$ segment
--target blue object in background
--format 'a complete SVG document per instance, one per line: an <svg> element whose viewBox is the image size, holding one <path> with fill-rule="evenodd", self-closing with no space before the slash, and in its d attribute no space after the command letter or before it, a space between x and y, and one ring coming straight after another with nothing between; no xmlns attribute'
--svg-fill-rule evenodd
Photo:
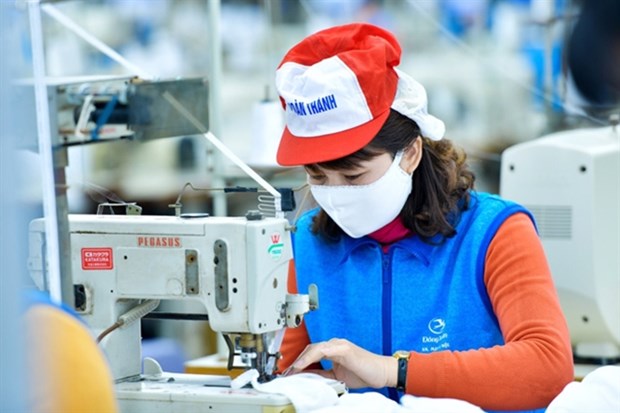
<svg viewBox="0 0 620 413"><path fill-rule="evenodd" d="M149 357L155 359L160 365L164 371L175 373L183 373L185 368L184 366L186 359L183 349L177 340L170 338L154 338L142 340L142 357Z"/></svg>
<svg viewBox="0 0 620 413"><path fill-rule="evenodd" d="M550 53L545 48L544 44L540 42L530 42L523 46L522 51L530 63L533 75L532 85L535 90L533 97L535 105L540 108L548 106L557 111L562 111L562 105L560 91L558 86L560 78L562 74L562 46L559 42L554 44ZM547 64L551 64L552 84L546 85L545 73ZM549 103L546 96L547 88L551 88L549 92L551 101Z"/></svg>
<svg viewBox="0 0 620 413"><path fill-rule="evenodd" d="M22 297L21 293L26 275L26 262L21 260L24 251L28 251L27 234L23 229L27 228L27 221L19 198L20 189L17 178L21 175L19 160L16 155L19 146L26 137L20 135L17 130L18 122L27 119L30 113L17 110L19 98L11 94L13 80L25 76L19 63L20 49L23 45L20 41L20 32L15 26L26 17L12 2L0 1L0 42L4 56L0 61L0 105L2 109L0 116L0 186L2 193L0 200L0 335L0 411L4 413L22 413L26 411L25 395L27 390L25 371L24 337L21 316ZM34 105L28 108L34 113Z"/></svg>
<svg viewBox="0 0 620 413"><path fill-rule="evenodd" d="M442 24L449 32L458 37L462 37L466 35L468 30L477 24L481 24L486 25L487 12L489 5L487 0L469 0L465 1L459 0L443 0L440 5Z"/></svg>

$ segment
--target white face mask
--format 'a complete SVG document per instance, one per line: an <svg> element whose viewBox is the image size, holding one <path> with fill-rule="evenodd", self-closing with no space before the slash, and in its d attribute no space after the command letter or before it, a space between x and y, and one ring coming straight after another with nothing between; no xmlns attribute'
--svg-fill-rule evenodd
<svg viewBox="0 0 620 413"><path fill-rule="evenodd" d="M384 175L377 180L367 185L345 185L341 186L315 185L310 186L312 194L319 205L336 223L345 233L354 238L358 238L371 233L383 227L396 218L402 209L412 189L412 182L411 175L402 170L399 165L403 155L402 150L396 154L394 161Z"/></svg>

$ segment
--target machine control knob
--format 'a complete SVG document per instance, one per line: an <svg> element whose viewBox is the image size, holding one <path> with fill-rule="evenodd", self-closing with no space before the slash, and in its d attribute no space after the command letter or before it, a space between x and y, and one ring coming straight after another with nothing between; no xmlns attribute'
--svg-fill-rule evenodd
<svg viewBox="0 0 620 413"><path fill-rule="evenodd" d="M202 212L200 213L184 213L179 216L183 219L208 218L206 217L209 217L209 213Z"/></svg>
<svg viewBox="0 0 620 413"><path fill-rule="evenodd" d="M248 221L256 221L261 220L263 219L263 215L260 211L256 210L249 210L246 214L245 216Z"/></svg>

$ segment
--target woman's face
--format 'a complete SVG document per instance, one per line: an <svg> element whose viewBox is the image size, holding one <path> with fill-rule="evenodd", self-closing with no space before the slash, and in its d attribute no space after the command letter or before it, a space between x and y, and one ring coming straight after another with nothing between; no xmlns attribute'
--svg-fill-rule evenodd
<svg viewBox="0 0 620 413"><path fill-rule="evenodd" d="M359 166L347 169L329 169L321 167L317 165L309 165L305 167L308 177L308 182L313 185L337 186L352 185L365 185L373 182L383 176L392 163L393 159L389 153L384 153L369 160L360 162Z"/></svg>
<svg viewBox="0 0 620 413"><path fill-rule="evenodd" d="M369 160L360 162L358 166L345 169L329 169L314 164L304 166L308 176L308 183L312 185L338 186L351 185L365 185L373 183L384 175L389 168L393 161L393 156L386 152ZM403 157L400 163L401 169L410 174L416 169L420 161L422 152L422 144L421 139L416 139L412 145L404 151Z"/></svg>

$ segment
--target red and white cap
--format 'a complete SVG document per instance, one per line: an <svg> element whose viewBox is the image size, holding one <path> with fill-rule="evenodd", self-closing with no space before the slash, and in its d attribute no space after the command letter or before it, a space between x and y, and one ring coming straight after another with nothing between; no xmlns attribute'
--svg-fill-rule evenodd
<svg viewBox="0 0 620 413"><path fill-rule="evenodd" d="M296 45L285 55L276 72L276 87L285 110L286 125L277 152L277 163L287 166L309 164L337 159L353 153L367 145L376 135L387 119L391 108L415 121L420 128L422 135L434 140L443 139L445 127L442 121L428 114L426 93L423 87L412 78L395 68L400 62L401 49L394 35L379 27L364 23L355 23L326 29L309 36Z"/></svg>

